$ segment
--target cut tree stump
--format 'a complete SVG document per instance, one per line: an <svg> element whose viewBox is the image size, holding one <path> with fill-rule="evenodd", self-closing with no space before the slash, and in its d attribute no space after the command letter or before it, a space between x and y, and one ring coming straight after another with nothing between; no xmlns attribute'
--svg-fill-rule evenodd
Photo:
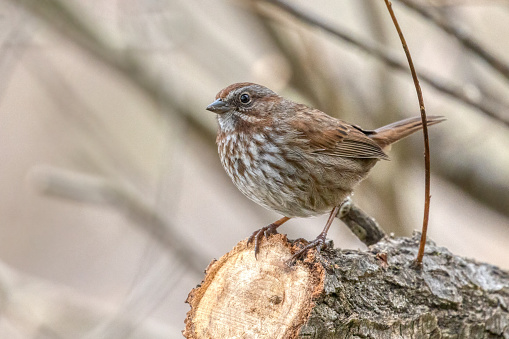
<svg viewBox="0 0 509 339"><path fill-rule="evenodd" d="M413 265L421 235L417 233L411 238L385 238L365 251L326 249L319 254L312 250L304 260L299 260L289 267L287 260L300 248L280 234L263 239L257 261L254 256L253 244L246 246L246 240L240 242L233 250L208 266L203 283L191 291L186 301L192 306L185 321L187 327L183 332L186 338L456 338L509 338L509 273L494 266L453 255L447 250L428 240L422 268L417 270Z"/></svg>

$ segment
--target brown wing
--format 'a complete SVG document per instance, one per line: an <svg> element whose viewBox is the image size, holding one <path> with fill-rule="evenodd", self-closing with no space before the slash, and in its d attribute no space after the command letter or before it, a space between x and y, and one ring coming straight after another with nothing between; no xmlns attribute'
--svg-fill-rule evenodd
<svg viewBox="0 0 509 339"><path fill-rule="evenodd" d="M322 154L339 157L358 158L369 158L388 159L388 157L379 145L368 136L362 129L330 116L318 110L311 110L307 107L303 107L297 114L299 119L291 119L292 128L297 132L297 136L301 141L305 141L309 148L307 151L311 153Z"/></svg>

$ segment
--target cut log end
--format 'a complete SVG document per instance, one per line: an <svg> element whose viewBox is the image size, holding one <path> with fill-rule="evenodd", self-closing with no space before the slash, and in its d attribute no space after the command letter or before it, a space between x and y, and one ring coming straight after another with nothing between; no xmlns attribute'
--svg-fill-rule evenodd
<svg viewBox="0 0 509 339"><path fill-rule="evenodd" d="M185 321L186 327L183 333L186 338L237 338L252 337L260 333L272 333L275 337L296 338L301 327L306 322L313 307L314 301L323 291L324 279L324 268L314 260L313 250L304 261L299 260L290 266L286 262L298 249L286 240L286 236L278 234L262 241L258 258L255 259L253 244L247 245L246 240L242 241L231 251L218 260L211 263L207 269L205 278L202 284L191 291L186 302L192 306Z"/></svg>

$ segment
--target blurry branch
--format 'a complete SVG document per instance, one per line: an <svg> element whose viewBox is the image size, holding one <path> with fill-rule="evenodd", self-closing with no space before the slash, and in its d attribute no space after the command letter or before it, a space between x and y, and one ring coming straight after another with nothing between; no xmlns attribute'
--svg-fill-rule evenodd
<svg viewBox="0 0 509 339"><path fill-rule="evenodd" d="M478 5L496 5L494 6L503 5L507 5L507 0L485 0L481 2L478 0L438 0L434 1L426 1L431 4L435 7L442 7L442 8L473 5L475 6Z"/></svg>
<svg viewBox="0 0 509 339"><path fill-rule="evenodd" d="M0 306L0 312L2 316L2 338L81 338L105 319L114 316L118 318L116 325L118 329L136 329L129 332L129 339L141 339L148 338L155 339L170 338L172 333L178 333L177 329L171 328L167 321L165 324L147 320L142 323L136 322L136 326L133 326L133 318L126 316L118 317L116 308L110 307L103 303L91 301L89 296L77 294L64 286L23 274L11 268L0 261L0 295L2 295ZM5 333L5 327L9 327L10 336Z"/></svg>
<svg viewBox="0 0 509 339"><path fill-rule="evenodd" d="M38 18L61 34L77 44L95 58L127 78L146 95L166 110L181 113L177 116L182 118L197 131L197 135L208 140L214 139L215 133L201 121L190 114L189 109L179 104L170 91L165 88L156 77L151 75L145 64L133 54L113 46L104 38L104 34L96 31L97 26L92 26L91 21L87 21L83 12L79 12L71 6L68 2L59 0L9 0L15 5L22 5L33 15Z"/></svg>
<svg viewBox="0 0 509 339"><path fill-rule="evenodd" d="M176 227L172 226L162 215L152 208L151 204L141 198L141 194L124 184L114 182L103 178L81 174L60 169L47 167L48 168L36 168L32 174L36 188L42 193L53 196L82 202L113 207L135 223L143 231L157 243L167 250L175 253L185 266L194 270L197 274L201 274L203 270L203 264L209 261L200 251L195 250L194 246L178 233L173 231Z"/></svg>
<svg viewBox="0 0 509 339"><path fill-rule="evenodd" d="M509 183L506 177L497 174L497 169L487 167L484 161L477 159L454 156L450 157L450 152L437 152L436 156L440 159L436 162L433 168L435 172L473 198L501 214L509 218ZM504 169L500 168L498 173L503 173Z"/></svg>
<svg viewBox="0 0 509 339"><path fill-rule="evenodd" d="M344 111L344 104L345 100L337 99L342 95L342 91L338 91L329 68L317 67L317 65L328 65L329 62L321 51L321 46L311 39L303 34L303 29L291 32L297 35L297 39L291 39L280 30L272 25L273 21L266 15L259 11L255 2L248 1L249 9L263 27L268 37L290 66L292 77L289 85L301 95L311 102L312 106L320 109L326 112L339 112Z"/></svg>
<svg viewBox="0 0 509 339"><path fill-rule="evenodd" d="M291 72L290 86L312 103L312 105L326 111L322 106L322 94L329 86L323 83L327 77L322 74L316 74L322 70L318 67L310 67L310 65L324 64L323 55L315 53L312 56L310 52L315 46L309 46L310 42L305 39L302 35L302 30L291 31L298 36L298 44L306 46L302 49L302 53L296 53L297 48L291 39L289 39L278 30L273 27L270 17L259 10L257 2L253 1L247 1L241 5L246 6L247 10L258 20L269 40L273 43L273 47L283 56L290 66ZM312 63L308 62L313 58Z"/></svg>
<svg viewBox="0 0 509 339"><path fill-rule="evenodd" d="M87 335L79 339L118 338L131 338L132 333L137 331L138 326L144 324L153 313L156 307L165 302L166 297L173 292L177 281L182 278L187 267L179 263L169 266L168 262L172 260L171 258L164 258L157 254L157 257L147 258L147 262L149 269L139 273L126 297L115 314L110 317L104 317L101 321L97 323L93 330L88 331ZM180 334L181 330L174 328L172 330L175 338L181 338ZM130 322L127 325L124 320L129 318Z"/></svg>
<svg viewBox="0 0 509 339"><path fill-rule="evenodd" d="M288 62L292 70L291 86L295 89L302 95L312 102L314 106L320 107L321 102L320 97L316 89L318 88L310 79L309 68L307 68L303 59L299 57L299 55L291 45L290 47L291 42L280 37L279 32L274 29L268 24L266 16L259 16L260 22L264 27L268 35L275 44L275 45ZM254 11L255 16L258 12ZM316 80L313 77L311 79Z"/></svg>
<svg viewBox="0 0 509 339"><path fill-rule="evenodd" d="M388 66L399 71L403 71L408 72L408 67L393 54L391 54L378 45L355 38L350 34L326 23L322 19L311 15L309 12L302 10L283 0L256 0L256 1L269 3L309 25L318 27L348 43L353 45L382 61ZM450 96L461 102L477 109L485 114L509 127L509 117L505 117L498 111L498 107L503 105L499 103L490 102L485 98L480 99L468 94L468 90L461 86L422 72L418 72L418 77L423 81L437 90ZM266 15L272 16L265 11Z"/></svg>
<svg viewBox="0 0 509 339"><path fill-rule="evenodd" d="M436 138L434 141L434 148L442 151L433 153L433 159L436 159L433 163L432 171L433 175L437 175L447 182L452 184L457 188L469 195L469 197L504 216L509 217L509 182L505 173L506 169L502 163L494 162L487 159L496 156L488 153L481 159L479 153L473 153L470 149L468 152L464 152L459 148L451 143L450 139L444 138ZM409 153L412 154L419 154L422 148L418 145L411 143ZM421 166L421 157L412 159L417 166Z"/></svg>
<svg viewBox="0 0 509 339"><path fill-rule="evenodd" d="M375 79L374 83L384 84L384 86L379 86L377 89L378 93L379 107L385 108L382 116L375 114L369 114L372 116L376 126L384 124L387 120L394 121L401 117L399 115L400 111L395 103L394 96L390 94L395 90L395 79L390 76L391 71L381 63L377 63L376 71L373 75ZM368 34L373 37L373 39L383 45L387 45L389 41L388 36L389 28L385 26L386 17L386 13L380 10L376 2L369 0L360 0L361 12L365 13L366 21L366 29ZM371 111L370 107L366 107L365 110L367 112ZM361 99L360 102L365 101Z"/></svg>
<svg viewBox="0 0 509 339"><path fill-rule="evenodd" d="M398 0L403 4L429 21L457 40L467 49L485 61L490 66L508 81L509 81L509 65L492 54L478 42L471 37L467 35L467 32L460 28L453 25L448 21L438 15L433 13L413 0Z"/></svg>
<svg viewBox="0 0 509 339"><path fill-rule="evenodd" d="M51 97L56 106L55 112L60 113L61 122L70 121L75 135L83 134L88 143L95 144L94 149L101 150L107 155L108 163L112 163L116 173L120 171L128 178L139 179L143 177L138 166L134 164L132 159L126 152L124 147L120 147L116 139L114 134L108 132L103 120L98 118L93 109L89 101L83 100L82 95L88 95L88 93L81 93L72 86L63 75L61 69L55 66L54 61L43 53L37 57L44 62L45 67L32 63L26 63L27 69L31 71L35 79L40 81L42 90L46 92L49 97ZM105 172L106 161L99 162L95 162L94 166L101 166L100 170ZM85 157L81 153L76 161L83 162ZM90 166L93 160L86 157L87 166ZM98 151L95 156L99 156Z"/></svg>
<svg viewBox="0 0 509 339"><path fill-rule="evenodd" d="M13 11L9 11L8 20L12 22L10 25L6 25L7 33L0 46L0 73L2 80L0 83L0 101L3 97L3 94L8 87L10 83L9 79L16 69L15 64L21 59L20 57L29 44L28 43L32 37L32 26L29 22L28 17L24 11Z"/></svg>
<svg viewBox="0 0 509 339"><path fill-rule="evenodd" d="M509 185L505 182L501 184L477 172L475 168L471 168L459 165L445 168L441 166L438 172L445 177L448 181L453 183L462 190L479 201L490 207L499 213L509 217Z"/></svg>

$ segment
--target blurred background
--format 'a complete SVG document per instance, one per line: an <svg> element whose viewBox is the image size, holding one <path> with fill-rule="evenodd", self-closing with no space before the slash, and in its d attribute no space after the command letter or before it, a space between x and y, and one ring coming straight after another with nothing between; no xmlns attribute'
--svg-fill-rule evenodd
<svg viewBox="0 0 509 339"><path fill-rule="evenodd" d="M0 0L0 338L180 338L188 306L184 302L190 290L201 282L207 263L229 251L237 242L280 217L248 200L235 188L220 165L215 144L216 116L204 109L220 90L233 82L258 82L293 100L303 102L369 130L419 113L419 106L400 42L382 0L331 1L135 0L112 1ZM509 25L509 2L505 0L395 0L393 5L419 73L428 115L446 115L447 122L431 127L432 194L429 237L452 252L509 269ZM424 200L423 135L416 134L393 147L390 161L380 162L355 193L354 201L377 220L386 231L404 237L421 228ZM321 231L327 216L291 221L279 229L291 237L312 239ZM338 248L367 249L337 219L328 235Z"/></svg>

